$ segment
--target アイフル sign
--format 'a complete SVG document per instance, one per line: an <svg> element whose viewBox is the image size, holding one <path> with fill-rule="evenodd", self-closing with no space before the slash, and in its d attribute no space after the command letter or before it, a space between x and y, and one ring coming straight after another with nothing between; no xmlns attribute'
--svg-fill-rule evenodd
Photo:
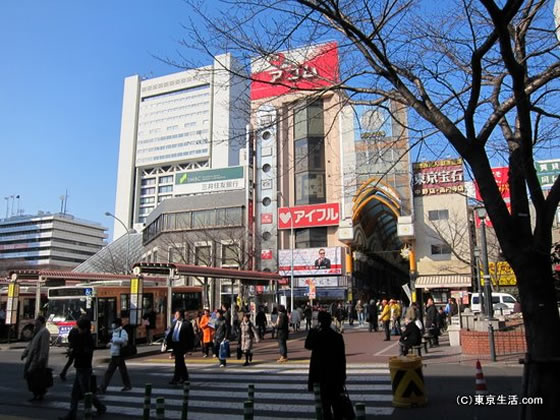
<svg viewBox="0 0 560 420"><path fill-rule="evenodd" d="M338 226L340 222L340 207L338 203L323 204L300 206L288 208L284 207L278 209L278 229L305 228L309 227L330 226Z"/></svg>

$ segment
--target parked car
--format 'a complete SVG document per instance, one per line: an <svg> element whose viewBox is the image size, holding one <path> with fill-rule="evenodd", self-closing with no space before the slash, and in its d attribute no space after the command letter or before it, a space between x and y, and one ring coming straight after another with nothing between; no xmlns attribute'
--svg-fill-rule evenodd
<svg viewBox="0 0 560 420"><path fill-rule="evenodd" d="M512 295L506 293L492 292L492 301L495 314L496 313L502 311L504 315L507 315L513 313L514 305L517 301ZM482 310L482 304L481 300L480 293L472 293L470 297L471 299L471 311L474 313L480 313Z"/></svg>

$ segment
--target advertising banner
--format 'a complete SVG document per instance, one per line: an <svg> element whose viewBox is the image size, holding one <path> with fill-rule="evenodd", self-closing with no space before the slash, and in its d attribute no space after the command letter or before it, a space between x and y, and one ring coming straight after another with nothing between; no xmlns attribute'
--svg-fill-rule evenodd
<svg viewBox="0 0 560 420"><path fill-rule="evenodd" d="M325 276L323 277L298 277L294 279L294 283L295 287L307 287L311 281L316 287L339 287L339 277L335 276Z"/></svg>
<svg viewBox="0 0 560 420"><path fill-rule="evenodd" d="M496 168L492 168L492 173L493 173L498 187L502 197L504 200L509 211L511 212L510 196L508 167L498 167ZM475 187L476 199L482 203L482 199L479 188L477 183L475 181ZM475 223L477 228L480 227L481 222L475 211ZM492 226L492 224L489 217L486 217L485 221L487 226Z"/></svg>
<svg viewBox="0 0 560 420"><path fill-rule="evenodd" d="M491 277L491 281L493 285L506 286L517 286L516 276L508 262L504 261L499 261L497 262L489 262L489 272ZM482 285L484 285L483 273L481 269L480 274L480 280Z"/></svg>
<svg viewBox="0 0 560 420"><path fill-rule="evenodd" d="M340 208L339 203L327 203L314 205L298 206L289 208L283 207L278 209L278 229L290 229L293 223L293 228L300 228L324 226L338 226L340 222Z"/></svg>
<svg viewBox="0 0 560 420"><path fill-rule="evenodd" d="M19 301L19 296L20 286L15 282L10 282L8 286L8 292L6 308L6 314L5 325L13 325L17 324L18 307Z"/></svg>
<svg viewBox="0 0 560 420"><path fill-rule="evenodd" d="M540 183L543 188L551 188L557 178L560 174L560 159L555 159L553 160L536 161L535 166L537 173L538 178Z"/></svg>
<svg viewBox="0 0 560 420"><path fill-rule="evenodd" d="M308 89L316 89L333 85L339 81L339 64L337 42L324 43L283 52L279 52L266 57L254 60L251 68L252 80L250 94L251 100L280 96L289 92Z"/></svg>
<svg viewBox="0 0 560 420"><path fill-rule="evenodd" d="M211 192L217 192L244 189L245 185L244 174L244 169L241 165L237 167L224 168L218 169L202 170L180 173L176 174L175 179L174 194L189 194Z"/></svg>
<svg viewBox="0 0 560 420"><path fill-rule="evenodd" d="M129 320L129 324L132 326L137 326L142 324L143 306L142 308L143 298L143 280L140 276L140 278L132 278L130 281L130 297Z"/></svg>
<svg viewBox="0 0 560 420"><path fill-rule="evenodd" d="M295 276L326 275L338 275L342 274L342 247L331 247L329 248L301 248L293 250L294 259L293 264ZM291 272L291 250L279 250L279 274L285 276L289 276Z"/></svg>
<svg viewBox="0 0 560 420"><path fill-rule="evenodd" d="M434 161L418 162L413 164L413 174L414 176L413 189L414 196L438 195L440 194L461 193L465 193L464 177L462 159L450 159Z"/></svg>

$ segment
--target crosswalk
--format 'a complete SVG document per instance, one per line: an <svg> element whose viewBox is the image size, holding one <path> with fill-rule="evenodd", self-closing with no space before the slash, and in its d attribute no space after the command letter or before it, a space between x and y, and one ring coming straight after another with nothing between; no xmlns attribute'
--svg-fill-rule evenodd
<svg viewBox="0 0 560 420"><path fill-rule="evenodd" d="M248 399L247 388L248 384L255 384L254 410L256 419L315 419L313 394L307 391L307 365L264 365L245 367L233 366L221 369L214 365L189 367L190 390L188 418L194 420L208 420L213 419L230 420L243 418L243 402ZM353 403L361 402L365 404L367 416L389 416L393 413L390 377L387 367L380 367L371 366L347 366L347 389ZM152 409L151 418L156 418L155 401L157 397L165 397L165 419L180 419L183 402L183 389L170 386L166 383L172 375L172 366L159 366L144 374L152 384ZM108 413L137 418L142 418L144 398L144 388L140 385L127 392L120 392L120 386L109 386L106 393L98 397L107 405ZM42 403L46 408L68 409L71 384L65 383L50 389L47 399Z"/></svg>

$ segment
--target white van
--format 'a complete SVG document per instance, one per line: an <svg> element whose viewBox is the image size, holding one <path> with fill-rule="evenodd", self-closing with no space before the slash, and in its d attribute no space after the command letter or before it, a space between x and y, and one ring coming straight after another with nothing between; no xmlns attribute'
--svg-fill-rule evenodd
<svg viewBox="0 0 560 420"><path fill-rule="evenodd" d="M512 295L505 293L492 292L492 301L495 315L499 315L501 306L503 309L503 314L506 315L513 313L514 305L517 301ZM471 293L471 311L474 313L480 313L482 310L482 304L481 300L480 293ZM497 304L502 304L506 306L504 306Z"/></svg>

